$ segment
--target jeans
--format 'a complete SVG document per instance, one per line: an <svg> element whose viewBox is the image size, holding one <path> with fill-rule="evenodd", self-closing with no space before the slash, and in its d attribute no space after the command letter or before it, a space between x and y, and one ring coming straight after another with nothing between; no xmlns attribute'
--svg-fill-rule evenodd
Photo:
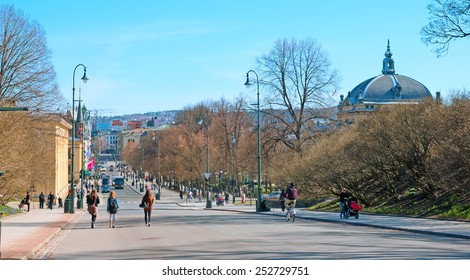
<svg viewBox="0 0 470 280"><path fill-rule="evenodd" d="M345 213L345 204L344 202L340 202L340 217L344 217Z"/></svg>
<svg viewBox="0 0 470 280"><path fill-rule="evenodd" d="M144 209L145 223L146 224L150 224L151 212L152 211L145 211Z"/></svg>

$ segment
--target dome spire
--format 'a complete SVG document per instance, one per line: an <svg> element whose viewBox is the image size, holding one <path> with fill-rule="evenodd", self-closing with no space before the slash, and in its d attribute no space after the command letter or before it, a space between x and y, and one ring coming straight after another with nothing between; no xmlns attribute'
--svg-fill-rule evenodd
<svg viewBox="0 0 470 280"><path fill-rule="evenodd" d="M390 50L390 42L388 39L387 50L385 53L385 57L383 60L383 65L382 74L387 75L387 74L391 74L391 75L395 74L394 64L394 60L392 58L392 53Z"/></svg>

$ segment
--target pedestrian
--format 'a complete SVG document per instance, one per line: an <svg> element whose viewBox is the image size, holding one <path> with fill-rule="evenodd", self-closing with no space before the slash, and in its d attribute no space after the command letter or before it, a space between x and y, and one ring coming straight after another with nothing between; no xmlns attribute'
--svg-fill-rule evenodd
<svg viewBox="0 0 470 280"><path fill-rule="evenodd" d="M93 190L90 195L87 196L86 202L88 206L88 212L90 213L91 217L91 228L94 228L97 216L98 211L98 206L100 202L100 200L98 194L96 190Z"/></svg>
<svg viewBox="0 0 470 280"><path fill-rule="evenodd" d="M191 190L188 190L187 199L186 203L190 203L193 197L192 198L193 194Z"/></svg>
<svg viewBox="0 0 470 280"><path fill-rule="evenodd" d="M48 208L52 210L55 197L53 193L52 194L52 190L48 196Z"/></svg>
<svg viewBox="0 0 470 280"><path fill-rule="evenodd" d="M292 204L292 208L295 208L296 204L297 194L297 190L294 184L295 183L290 183L286 191L286 199L285 204L293 203Z"/></svg>
<svg viewBox="0 0 470 280"><path fill-rule="evenodd" d="M347 201L349 197L349 193L348 193L346 188L343 188L339 196L340 210L340 218L346 217L345 216L345 208Z"/></svg>
<svg viewBox="0 0 470 280"><path fill-rule="evenodd" d="M225 192L225 203L228 204L229 198L229 193L227 192Z"/></svg>
<svg viewBox="0 0 470 280"><path fill-rule="evenodd" d="M45 198L44 194L42 191L39 196L39 208L42 209L44 208Z"/></svg>
<svg viewBox="0 0 470 280"><path fill-rule="evenodd" d="M286 207L285 203L286 199L286 193L284 189L283 190L282 188L281 193L279 198L280 204L282 211L285 211Z"/></svg>
<svg viewBox="0 0 470 280"><path fill-rule="evenodd" d="M62 208L63 206L63 201L62 197L59 196L58 201L58 208Z"/></svg>
<svg viewBox="0 0 470 280"><path fill-rule="evenodd" d="M149 227L150 227L151 221L151 214L153 206L154 200L154 198L151 191L149 190L148 189L142 199L142 203L144 204L144 215L145 225Z"/></svg>
<svg viewBox="0 0 470 280"><path fill-rule="evenodd" d="M30 193L31 192L27 191L26 196L24 199L24 203L22 203L27 205L27 210L29 213L30 209L30 202L31 198Z"/></svg>
<svg viewBox="0 0 470 280"><path fill-rule="evenodd" d="M115 228L115 219L116 213L117 213L119 208L119 204L114 191L111 191L107 202L107 211L109 214L109 227Z"/></svg>
<svg viewBox="0 0 470 280"><path fill-rule="evenodd" d="M182 201L183 198L183 190L180 190L180 197Z"/></svg>
<svg viewBox="0 0 470 280"><path fill-rule="evenodd" d="M246 196L245 191L242 191L242 203L245 204L246 202Z"/></svg>

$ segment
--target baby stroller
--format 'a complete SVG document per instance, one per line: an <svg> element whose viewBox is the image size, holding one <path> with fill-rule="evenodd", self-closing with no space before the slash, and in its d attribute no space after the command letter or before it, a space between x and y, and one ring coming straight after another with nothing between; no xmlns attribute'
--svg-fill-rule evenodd
<svg viewBox="0 0 470 280"><path fill-rule="evenodd" d="M348 198L348 202L345 206L345 212L344 216L347 220L350 216L354 216L357 220L359 217L359 211L363 208L357 203L357 199L353 197L349 199Z"/></svg>

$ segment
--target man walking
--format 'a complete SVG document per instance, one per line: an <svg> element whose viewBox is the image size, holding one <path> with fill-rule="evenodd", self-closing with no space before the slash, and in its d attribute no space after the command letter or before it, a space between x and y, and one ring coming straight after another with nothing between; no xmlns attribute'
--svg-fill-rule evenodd
<svg viewBox="0 0 470 280"><path fill-rule="evenodd" d="M45 197L43 192L41 192L39 196L39 207L40 209L44 209Z"/></svg>

